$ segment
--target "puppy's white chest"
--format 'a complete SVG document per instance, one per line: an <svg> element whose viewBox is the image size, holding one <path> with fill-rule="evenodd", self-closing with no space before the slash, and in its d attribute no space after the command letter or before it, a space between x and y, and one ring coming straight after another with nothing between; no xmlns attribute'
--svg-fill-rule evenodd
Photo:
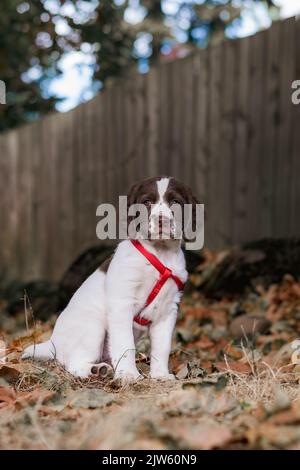
<svg viewBox="0 0 300 470"><path fill-rule="evenodd" d="M172 303L178 303L180 299L180 293L176 284L172 278L167 279L163 284L154 300L153 299L149 305L146 305L148 297L156 286L162 275L158 272L150 265L146 265L140 280L136 295L136 313L140 312L140 316L148 319L152 321L167 314L168 309L167 307Z"/></svg>

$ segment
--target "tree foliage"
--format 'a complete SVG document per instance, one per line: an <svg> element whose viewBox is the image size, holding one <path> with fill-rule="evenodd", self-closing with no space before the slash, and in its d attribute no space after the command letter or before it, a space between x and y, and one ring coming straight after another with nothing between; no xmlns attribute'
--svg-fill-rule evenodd
<svg viewBox="0 0 300 470"><path fill-rule="evenodd" d="M80 32L82 42L92 44L96 60L95 63L94 78L104 83L110 76L119 76L123 74L134 65L135 61L133 54L133 46L135 38L129 24L124 21L124 14L127 4L117 6L112 0L102 0L97 7L90 21L76 27Z"/></svg>
<svg viewBox="0 0 300 470"><path fill-rule="evenodd" d="M0 130L2 131L33 119L54 109L56 99L43 94L43 83L59 73L58 62L66 47L66 40L57 34L55 28L60 15L58 14L53 15L46 9L43 2L39 0L24 1L20 0L1 0L0 31L0 79L5 82L7 91L7 104L0 107ZM31 71L34 75L34 80L30 79Z"/></svg>
<svg viewBox="0 0 300 470"><path fill-rule="evenodd" d="M64 53L70 50L87 50L83 46L88 45L90 53L94 56L93 75L93 83L105 84L107 80L122 77L134 71L143 60L147 67L160 60L162 51L165 45L171 50L185 42L189 48L206 45L224 38L226 28L240 18L243 6L237 7L233 0L205 0L201 3L182 0L177 2L177 11L170 12L166 8L166 2L162 0L143 0L133 3L143 10L143 15L137 23L127 21L126 13L133 5L132 1L96 0L88 2L84 0L54 0L50 2L43 0L2 0L0 20L0 79L6 83L7 93L7 106L0 106L0 131L7 129L36 118L54 109L57 98L49 96L47 92L49 81L60 73L59 62ZM143 41L147 37L146 53L142 54L138 46L139 41ZM270 11L274 6L272 0L252 0L265 4ZM59 26L63 21L67 26L67 33L59 34ZM72 7L68 16L64 10L65 6Z"/></svg>

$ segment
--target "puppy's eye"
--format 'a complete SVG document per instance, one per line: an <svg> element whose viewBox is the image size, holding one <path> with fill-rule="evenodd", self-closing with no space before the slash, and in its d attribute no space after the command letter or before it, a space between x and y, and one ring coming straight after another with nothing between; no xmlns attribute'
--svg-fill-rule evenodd
<svg viewBox="0 0 300 470"><path fill-rule="evenodd" d="M180 203L177 199L173 199L171 202L171 205L176 204L180 204Z"/></svg>
<svg viewBox="0 0 300 470"><path fill-rule="evenodd" d="M145 199L143 202L143 203L146 207L150 207L151 205L151 200L149 199Z"/></svg>

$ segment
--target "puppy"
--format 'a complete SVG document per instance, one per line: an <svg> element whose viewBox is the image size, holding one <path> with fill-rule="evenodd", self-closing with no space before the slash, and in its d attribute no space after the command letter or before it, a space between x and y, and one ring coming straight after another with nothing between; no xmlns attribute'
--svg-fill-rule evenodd
<svg viewBox="0 0 300 470"><path fill-rule="evenodd" d="M167 239L163 239L162 217L169 222L173 230L175 225L174 214L171 208L174 204L197 204L196 200L189 189L173 178L165 177L153 177L133 186L128 196L128 205L143 204L147 208L150 239L141 239L135 242L129 239L120 242L112 258L108 260L81 285L57 320L52 336L48 341L28 347L23 354L23 358L31 357L42 360L56 359L71 373L80 377L86 377L96 370L101 362L106 362L112 365L116 377L128 382L140 378L135 361L135 344L139 337L145 330L149 330L151 345L150 377L154 379L174 379L173 375L169 373L168 365L172 336L177 316L178 305L182 294L182 287L187 279L184 255L181 247L182 239L175 239L172 235ZM160 235L158 239L151 239L151 235L157 228ZM161 263L161 272L156 264Z"/></svg>

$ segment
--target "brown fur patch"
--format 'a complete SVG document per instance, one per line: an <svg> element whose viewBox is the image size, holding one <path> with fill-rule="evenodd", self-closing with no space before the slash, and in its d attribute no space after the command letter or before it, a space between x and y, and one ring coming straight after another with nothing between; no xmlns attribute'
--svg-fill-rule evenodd
<svg viewBox="0 0 300 470"><path fill-rule="evenodd" d="M106 274L107 272L113 257L113 255L111 255L102 262L99 268L99 270L105 273Z"/></svg>

